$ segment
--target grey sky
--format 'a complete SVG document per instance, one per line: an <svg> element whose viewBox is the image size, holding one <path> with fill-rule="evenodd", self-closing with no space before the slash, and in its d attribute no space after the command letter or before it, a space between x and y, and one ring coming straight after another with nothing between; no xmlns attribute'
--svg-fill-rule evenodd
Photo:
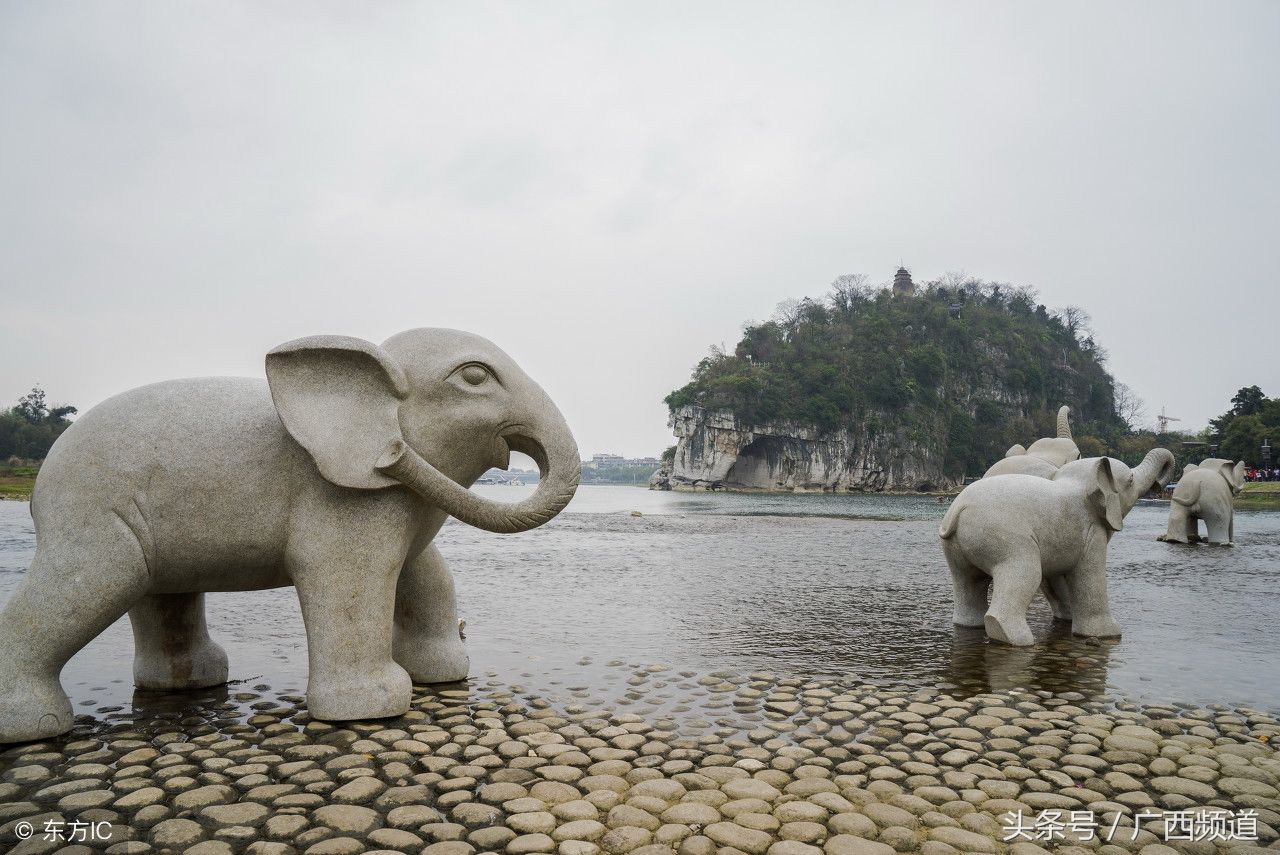
<svg viewBox="0 0 1280 855"><path fill-rule="evenodd" d="M901 258L921 280L952 270L1038 288L1046 305L1086 307L1117 378L1194 429L1224 409L1236 388L1253 382L1280 396L1276 251L1280 226L1280 2L1169 3L1145 3L330 3L0 3L0 402L10 403L38 380L55 400L87 406L142 382L200 374L260 374L264 351L298 335L337 331L378 341L408 326L453 326L491 337L546 386L575 428L583 453L655 454L671 442L660 398L683 382L711 343L735 343L744 320L766 318L783 298L821 295L838 274L861 271L886 281Z"/></svg>

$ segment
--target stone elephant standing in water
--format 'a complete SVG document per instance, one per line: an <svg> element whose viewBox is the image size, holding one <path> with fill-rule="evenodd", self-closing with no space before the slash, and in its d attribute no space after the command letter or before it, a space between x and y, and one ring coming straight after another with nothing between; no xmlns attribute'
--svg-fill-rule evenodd
<svg viewBox="0 0 1280 855"><path fill-rule="evenodd" d="M1187 465L1171 497L1167 532L1158 539L1166 542L1193 543L1200 539L1198 533L1198 520L1204 520L1207 532L1207 542L1217 545L1230 545L1233 541L1233 497L1242 491L1245 481L1245 463L1209 457L1198 465Z"/></svg>
<svg viewBox="0 0 1280 855"><path fill-rule="evenodd" d="M470 663L459 636L452 579L432 540L448 515L491 532L518 532L543 524L565 507L577 488L581 462L572 435L552 400L503 352L483 338L449 329L416 329L396 335L380 346L344 336L316 336L283 344L266 355L266 378L200 378L159 383L115 396L79 418L55 443L37 479L31 506L38 546L28 573L0 614L0 742L56 736L72 727L72 707L58 680L67 659L127 611L135 633L135 685L155 689L193 688L221 684L228 678L227 656L206 632L204 593L295 586L307 632L309 666L308 709L316 719L341 720L395 716L408 710L412 684L465 678ZM511 448L531 455L544 473L536 493L520 503L489 502L466 488L491 466L506 468Z"/></svg>
<svg viewBox="0 0 1280 855"><path fill-rule="evenodd" d="M1111 458L1088 458L1066 464L1051 479L1021 474L998 475L976 481L961 492L944 517L939 533L955 590L954 622L958 625L984 627L989 637L1014 645L1030 645L1034 640L1026 619L1027 608L1043 581L1063 577L1065 594L1064 611L1076 635L1118 637L1122 630L1111 614L1107 592L1106 551L1112 534L1122 529L1124 516L1154 485L1167 483L1172 473L1173 455L1168 449L1153 449L1135 470Z"/></svg>
<svg viewBox="0 0 1280 855"><path fill-rule="evenodd" d="M1028 449L1016 444L1008 450L1005 457L994 464L985 472L984 477L1003 474L1024 474L1050 478L1064 465L1079 458L1080 452L1073 438L1069 419L1070 407L1064 405L1058 410L1056 436L1037 439Z"/></svg>
<svg viewBox="0 0 1280 855"><path fill-rule="evenodd" d="M1052 479L1061 467L1080 458L1080 451L1073 438L1069 419L1070 407L1063 404L1057 415L1056 436L1037 439L1029 449L1017 444L1011 447L1004 458L998 461L987 470L983 477L1010 474L1023 474ZM1056 619L1071 620L1071 614L1065 576L1056 575L1046 577L1041 587L1042 592L1049 603Z"/></svg>

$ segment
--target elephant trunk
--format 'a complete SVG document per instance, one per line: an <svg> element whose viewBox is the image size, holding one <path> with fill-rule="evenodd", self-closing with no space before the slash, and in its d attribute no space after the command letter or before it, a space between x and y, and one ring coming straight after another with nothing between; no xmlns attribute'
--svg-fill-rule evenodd
<svg viewBox="0 0 1280 855"><path fill-rule="evenodd" d="M1059 408L1057 419L1057 438L1073 439L1069 419L1070 407L1065 405Z"/></svg>
<svg viewBox="0 0 1280 855"><path fill-rule="evenodd" d="M1133 472L1134 478L1132 487L1133 495L1127 498L1130 507L1157 484L1162 490L1172 477L1174 470L1174 455L1166 448L1154 448L1149 451L1140 465Z"/></svg>
<svg viewBox="0 0 1280 855"><path fill-rule="evenodd" d="M536 461L540 471L540 482L534 494L527 499L513 503L497 502L485 499L443 474L400 439L393 440L377 463L379 470L401 482L458 520L481 529L498 533L517 533L540 526L560 513L573 497L579 482L581 465L576 444L566 424L548 399L547 404L554 415L550 428L535 430L520 428L503 436L511 449L526 453Z"/></svg>

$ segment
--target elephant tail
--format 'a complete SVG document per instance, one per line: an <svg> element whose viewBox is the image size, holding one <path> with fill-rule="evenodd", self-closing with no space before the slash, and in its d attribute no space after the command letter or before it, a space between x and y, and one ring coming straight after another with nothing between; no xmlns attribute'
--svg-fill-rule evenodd
<svg viewBox="0 0 1280 855"><path fill-rule="evenodd" d="M1198 502L1201 488L1199 481L1195 479L1183 480L1175 490L1171 497L1172 501L1177 503L1183 506L1190 507Z"/></svg>
<svg viewBox="0 0 1280 855"><path fill-rule="evenodd" d="M939 528L939 537L944 540L952 538L955 534L958 528L959 515L963 508L958 503L953 503L947 512Z"/></svg>

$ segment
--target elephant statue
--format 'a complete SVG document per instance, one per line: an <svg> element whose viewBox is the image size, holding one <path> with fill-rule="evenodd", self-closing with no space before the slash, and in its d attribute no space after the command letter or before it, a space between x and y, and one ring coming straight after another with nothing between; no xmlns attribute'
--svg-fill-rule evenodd
<svg viewBox="0 0 1280 855"><path fill-rule="evenodd" d="M1080 452L1073 439L1069 421L1070 407L1063 405L1058 412L1056 437L1046 437L1038 439L1028 448L1024 449L1020 444L1012 446L1007 452L1005 457L991 466L982 477L1005 474L1024 474L1050 478L1065 464L1078 459Z"/></svg>
<svg viewBox="0 0 1280 855"><path fill-rule="evenodd" d="M126 612L135 638L134 682L139 688L172 690L215 686L228 680L227 656L206 632L204 593L295 587L306 629L309 667L308 710L316 720L347 720L396 716L409 710L412 682L452 681L466 677L470 663L459 633L453 581L433 539L448 515L492 533L530 530L550 520L570 502L578 484L581 463L571 431L548 395L493 343L467 332L414 328L378 344L330 334L293 340L266 354L266 378L186 378L142 387L111 398L84 414L54 444L37 478L31 505L38 543L30 569L0 614L0 742L54 737L72 727L72 708L58 678L65 661ZM543 475L534 495L515 503L490 502L467 488L490 467L507 468L510 449L527 453Z"/></svg>
<svg viewBox="0 0 1280 855"><path fill-rule="evenodd" d="M1044 588L1055 618L1071 621L1073 634L1098 637L1118 637L1122 630L1110 613L1106 579L1106 550L1113 533L1122 529L1124 516L1155 484L1165 485L1173 473L1173 454L1165 448L1152 449L1135 470L1112 458L1087 458L1067 463L1050 478L1018 474L999 475L978 480L964 489L952 504L939 527L942 548L951 572L955 593L954 624L966 627L984 627L989 637L1018 647L1034 643L1026 618L1027 607L1044 581L1054 582Z"/></svg>
<svg viewBox="0 0 1280 855"><path fill-rule="evenodd" d="M1233 539L1233 497L1242 491L1245 481L1245 463L1209 457L1198 465L1188 465L1172 494L1167 532L1157 539L1168 542L1193 543L1201 539L1198 534L1198 520L1204 520L1207 531L1207 542L1217 545L1231 545Z"/></svg>

